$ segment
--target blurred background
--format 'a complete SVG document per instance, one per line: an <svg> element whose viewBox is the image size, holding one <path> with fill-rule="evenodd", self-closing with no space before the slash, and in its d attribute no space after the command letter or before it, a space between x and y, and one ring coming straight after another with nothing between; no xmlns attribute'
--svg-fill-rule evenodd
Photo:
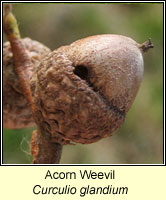
<svg viewBox="0 0 166 200"><path fill-rule="evenodd" d="M112 137L104 139L96 143L87 145L72 145L64 146L62 155L61 164L135 164L159 164L163 163L163 5L161 4L103 4L94 3L89 4L39 4L25 3L27 4L14 4L13 11L18 21L22 37L28 37L41 42L53 50L63 45L66 45L78 39L92 35L99 34L121 34L132 38L139 43L145 42L148 38L152 38L155 48L148 51L145 55L144 60L145 64L144 77L139 91L133 105L128 113L124 124ZM32 161L29 145L33 128L28 129L14 130L3 129L3 164L21 164L31 163Z"/></svg>

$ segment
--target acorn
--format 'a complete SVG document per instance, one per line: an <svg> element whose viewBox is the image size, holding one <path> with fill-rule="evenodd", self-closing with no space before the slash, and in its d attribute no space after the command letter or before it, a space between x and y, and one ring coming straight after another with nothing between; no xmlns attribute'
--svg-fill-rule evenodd
<svg viewBox="0 0 166 200"><path fill-rule="evenodd" d="M68 46L64 46L50 53L40 64L37 71L33 75L31 80L32 100L34 111L34 115L36 122L40 128L42 134L47 134L51 141L62 145L66 144L79 143L86 144L95 142L103 138L110 136L118 130L124 122L126 114L130 108L136 96L142 80L144 68L143 53L153 46L150 39L143 44L139 44L129 37L118 35L107 34L101 35L91 36L77 41ZM35 146L35 137L33 137L32 154L35 147L34 159L37 157L37 146ZM36 140L36 145L40 144Z"/></svg>
<svg viewBox="0 0 166 200"><path fill-rule="evenodd" d="M70 45L61 47L53 52L48 54L44 59L40 59L37 65L33 64L33 60L29 54L36 52L26 51L22 41L18 26L10 5L4 3L3 8L3 29L11 45L13 62L9 62L7 58L11 51L4 51L4 58L6 66L13 66L11 67L4 67L4 106L4 124L10 128L12 127L17 128L29 126L33 121L33 117L38 129L32 132L31 149L34 164L49 163L59 163L63 145L68 144L79 143L86 144L95 142L101 139L112 135L123 124L126 115L132 104L140 86L143 74L144 63L143 58L143 53L154 46L150 39L143 44L139 44L130 38L118 35L100 35L88 37L77 41Z"/></svg>
<svg viewBox="0 0 166 200"><path fill-rule="evenodd" d="M24 128L29 127L35 126L35 123L33 118L31 109L24 95L18 79L17 73L16 73L13 61L13 55L11 49L10 43L6 41L3 45L3 124L5 128L16 129ZM42 44L29 38L25 38L21 40L23 44L29 57L33 64L33 68L29 68L29 72L30 78L34 72L41 61L50 51L51 50Z"/></svg>

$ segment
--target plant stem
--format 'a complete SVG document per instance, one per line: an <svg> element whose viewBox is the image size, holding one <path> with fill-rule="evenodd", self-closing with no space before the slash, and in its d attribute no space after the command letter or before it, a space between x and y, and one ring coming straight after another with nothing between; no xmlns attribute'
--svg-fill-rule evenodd
<svg viewBox="0 0 166 200"><path fill-rule="evenodd" d="M59 163L62 151L62 145L58 143L52 143L50 137L44 132L41 129L39 130L40 129L33 131L32 135L31 146L31 150L33 157L33 164L57 164Z"/></svg>
<svg viewBox="0 0 166 200"><path fill-rule="evenodd" d="M18 76L20 85L23 93L26 98L31 106L34 119L35 119L35 114L34 116L35 108L32 102L32 93L30 87L30 79L32 76L31 72L32 71L28 70L33 68L33 65L28 55L22 42L17 22L15 17L12 13L12 6L9 4L3 4L3 28L6 35L11 45L11 49L13 54L13 59L16 72ZM60 157L61 157L62 145L55 143L51 142L50 137L38 126L38 130L33 132L32 136L31 147L32 154L34 158L33 163L36 164L46 164L46 163L50 164L59 163Z"/></svg>
<svg viewBox="0 0 166 200"><path fill-rule="evenodd" d="M20 34L16 19L12 13L12 8L10 4L4 4L3 7L3 27L5 34L6 34L9 41L10 42L13 55L13 57L15 68L16 71L19 79L21 88L24 95L30 104L32 103L32 96L30 88L30 78L32 74L31 74L29 69L33 68L32 67L32 63L27 53L23 44L22 43Z"/></svg>

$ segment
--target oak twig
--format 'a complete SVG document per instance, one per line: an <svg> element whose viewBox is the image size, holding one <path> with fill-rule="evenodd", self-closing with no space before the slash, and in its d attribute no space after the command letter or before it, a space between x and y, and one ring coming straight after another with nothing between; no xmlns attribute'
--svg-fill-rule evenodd
<svg viewBox="0 0 166 200"><path fill-rule="evenodd" d="M32 66L32 63L22 43L20 34L18 26L16 19L12 13L12 6L9 4L4 4L3 7L3 29L11 45L12 52L13 54L13 58L15 66L15 69L17 73L20 83L20 85L25 96L30 104L32 103L32 96L29 83L31 75L29 71L29 70Z"/></svg>
<svg viewBox="0 0 166 200"><path fill-rule="evenodd" d="M33 65L28 55L22 42L21 37L16 19L12 12L12 8L11 4L3 4L3 29L11 45L11 49L13 54L13 59L15 70L18 76L20 86L24 95L28 101L32 109L32 113L34 113L35 108L32 102L32 93L30 87L30 79L32 76L32 72L28 69L32 69ZM32 135L31 147L32 155L34 156L34 160L33 163L36 164L43 164L47 163L50 164L59 163L60 157L61 155L62 145L50 141L50 138L45 132L41 131L39 125L37 131L34 131Z"/></svg>

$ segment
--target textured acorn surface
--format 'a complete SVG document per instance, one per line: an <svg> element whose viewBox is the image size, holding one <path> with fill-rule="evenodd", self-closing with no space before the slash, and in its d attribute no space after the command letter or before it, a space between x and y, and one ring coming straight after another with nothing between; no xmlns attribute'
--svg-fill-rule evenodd
<svg viewBox="0 0 166 200"><path fill-rule="evenodd" d="M143 73L143 58L142 53L135 41L127 37L116 35L99 35L85 38L77 41L68 46L64 46L49 54L43 61L38 68L37 74L32 77L32 82L33 102L36 108L35 111L35 115L37 122L44 131L50 134L52 140L64 144L72 142L81 143L90 143L95 142L104 137L110 136L120 127L124 120L126 112L128 111L135 97L141 82ZM35 86L34 84L34 80L36 80Z"/></svg>
<svg viewBox="0 0 166 200"><path fill-rule="evenodd" d="M13 61L13 56L9 42L5 42L3 45L3 124L5 128L23 128L35 125L30 108L27 101L22 93L22 92L18 79L17 75L14 68ZM29 69L29 73L32 74L34 70L41 61L45 55L47 55L50 51L49 49L40 43L36 41L34 41L29 38L25 38L21 40L25 46L25 48L32 62L34 67L33 69Z"/></svg>

